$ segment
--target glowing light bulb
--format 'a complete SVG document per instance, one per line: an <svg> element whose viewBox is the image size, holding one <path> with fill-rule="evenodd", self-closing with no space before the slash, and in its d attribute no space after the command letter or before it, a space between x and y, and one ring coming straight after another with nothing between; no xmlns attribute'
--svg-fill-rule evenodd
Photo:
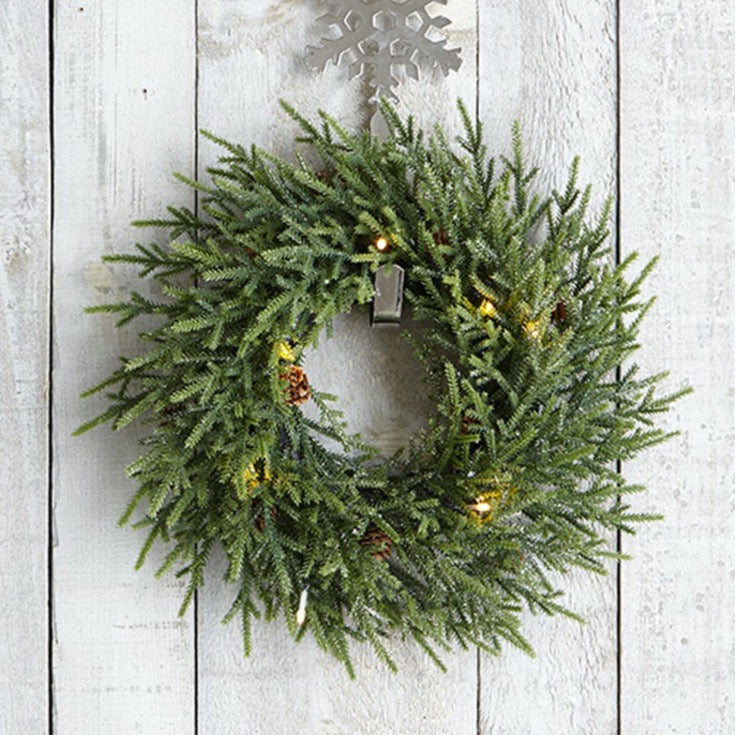
<svg viewBox="0 0 735 735"><path fill-rule="evenodd" d="M474 511L480 514L485 514L490 512L492 508L488 502L482 501L483 502L478 502L471 506Z"/></svg>
<svg viewBox="0 0 735 735"><path fill-rule="evenodd" d="M541 336L541 320L526 320L523 325L523 329L526 337L532 340L539 340Z"/></svg>
<svg viewBox="0 0 735 735"><path fill-rule="evenodd" d="M278 357L282 360L288 362L293 362L295 359L294 353L289 343L284 341L278 344Z"/></svg>
<svg viewBox="0 0 735 735"><path fill-rule="evenodd" d="M306 609L308 594L308 588L304 588L301 593L299 602L299 606L296 615L296 620L299 627L300 627L304 624L306 617Z"/></svg>
<svg viewBox="0 0 735 735"><path fill-rule="evenodd" d="M388 250L389 245L388 241L385 237L381 237L376 240L374 244L376 249L380 252L384 252Z"/></svg>
<svg viewBox="0 0 735 735"><path fill-rule="evenodd" d="M497 309L492 301L488 299L484 299L480 305L479 310L482 317L491 318L495 316L497 312Z"/></svg>

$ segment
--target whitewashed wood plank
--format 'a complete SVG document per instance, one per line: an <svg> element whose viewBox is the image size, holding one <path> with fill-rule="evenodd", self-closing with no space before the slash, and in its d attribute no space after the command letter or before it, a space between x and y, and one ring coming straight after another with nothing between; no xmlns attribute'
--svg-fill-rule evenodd
<svg viewBox="0 0 735 735"><path fill-rule="evenodd" d="M56 543L53 558L53 581L56 634L53 651L55 695L55 731L61 735L81 733L189 733L195 730L193 617L176 618L182 592L179 583L156 581L152 576L159 550L140 574L132 570L143 535L115 526L135 487L124 479L123 468L139 451L131 434L115 435L101 428L78 439L70 431L103 407L103 398L80 401L79 392L105 377L117 366L117 356L135 351L135 326L119 335L111 318L81 316L83 306L123 299L136 287L133 268L100 264L102 254L130 250L137 238L151 239L154 234L132 231L130 219L160 215L168 202L192 205L192 195L170 177L172 169L192 174L194 161L195 29L194 1L130 0L124 2L56 2L55 90L54 365L54 492Z"/></svg>
<svg viewBox="0 0 735 735"><path fill-rule="evenodd" d="M643 329L644 354L638 361L649 371L670 370L669 388L691 384L696 392L680 403L666 419L666 425L683 433L628 470L652 488L650 494L636 503L639 508L665 513L665 521L645 530L623 547L635 557L623 570L622 608L622 732L637 735L701 733L723 735L735 732L735 375L735 320L732 309L735 285L735 5L728 1L678 3L671 0L643 4L626 0L621 5L622 95L622 244L625 252L638 248L644 257L662 256L648 289L658 299Z"/></svg>
<svg viewBox="0 0 735 735"><path fill-rule="evenodd" d="M503 154L509 150L511 122L519 119L529 162L543 166L537 184L544 190L564 184L572 156L581 155L580 181L594 183L593 206L598 207L614 190L616 141L616 82L615 1L595 0L520 3L513 0L479 2L480 114L494 149ZM558 581L568 593L563 601L589 621L584 627L564 619L526 616L523 630L538 653L534 660L508 647L500 659L483 656L481 671L481 733L523 733L527 735L547 735L551 732L609 734L616 732L616 627L617 601L614 570L611 564L611 576L599 578L578 571Z"/></svg>
<svg viewBox="0 0 735 735"><path fill-rule="evenodd" d="M449 735L476 731L476 657L474 651L449 657L450 673L443 675L412 646L397 646L398 676L388 674L368 649L356 650L357 682L349 681L340 664L320 652L310 639L295 647L281 622L255 626L252 658L243 660L237 622L223 628L219 621L228 608L234 591L219 581L223 568L220 560L199 597L200 733L248 733L255 735L290 735L294 732L357 735L440 733ZM200 0L199 46L200 52L199 125L220 135L289 155L294 128L277 109L277 98L283 97L308 116L323 107L353 128L367 121L359 83L348 83L346 69L328 68L323 76L305 69L301 56L307 43L314 43L319 4L290 1L252 0ZM451 0L448 6L436 8L455 19L451 44L466 46L465 65L459 74L403 87L401 110L414 112L424 121L447 118L455 97L462 96L474 105L476 67L474 62L475 30L474 0ZM370 426L369 399L389 403L390 384L370 395L359 401L335 370L355 345L354 318L349 318L337 330L338 347L325 366L309 371L311 382L335 385L346 397L345 409L352 426L380 433L381 426ZM206 145L202 147L203 163L211 163L217 151ZM386 347L386 360L399 359L391 346Z"/></svg>
<svg viewBox="0 0 735 735"><path fill-rule="evenodd" d="M47 576L48 506L48 305L49 299L50 167L48 41L48 8L37 3L32 8L22 0L11 0L0 5L0 149L0 363L0 435L2 439L0 467L0 597L0 732L42 732L48 723L48 651Z"/></svg>

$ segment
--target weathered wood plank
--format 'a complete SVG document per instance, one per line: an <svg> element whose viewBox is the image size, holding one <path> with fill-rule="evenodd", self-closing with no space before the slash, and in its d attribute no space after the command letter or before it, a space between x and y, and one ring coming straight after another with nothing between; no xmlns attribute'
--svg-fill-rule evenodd
<svg viewBox="0 0 735 735"><path fill-rule="evenodd" d="M356 651L357 682L350 682L339 664L322 654L310 639L295 647L280 622L255 627L252 658L243 661L237 623L224 628L219 622L234 593L220 582L214 569L199 597L200 731L206 733L290 734L294 732L357 735L364 733L474 733L476 714L475 652L450 657L450 674L442 674L411 646L397 646L400 675L390 675L367 649ZM301 57L307 43L313 43L318 4L289 0L238 0L224 4L213 0L200 0L200 61L199 124L221 136L256 143L272 151L290 154L294 128L277 109L277 99L282 96L307 115L323 107L353 128L367 121L359 83L348 83L345 69L329 68L323 76L305 69ZM473 105L476 69L474 64L475 28L474 0L452 0L443 10L455 20L452 42L465 47L465 65L460 74L434 81L430 79L403 88L401 110L414 112L424 121L450 116L454 98L461 95ZM377 392L364 390L361 398L350 391L352 384L339 377L340 365L352 363L355 370L366 371L349 353L355 346L354 319L346 319L338 331L337 347L308 372L313 383L334 385L347 398L344 407L352 426L380 434L384 427L370 425L370 401L390 403L390 386L380 387L380 380L367 377ZM207 145L202 147L202 163L210 163L217 152ZM385 359L398 359L389 345Z"/></svg>
<svg viewBox="0 0 735 735"><path fill-rule="evenodd" d="M522 3L498 0L478 5L480 16L480 113L490 139L500 154L509 150L511 121L519 119L529 162L543 166L537 184L545 189L563 184L573 155L581 155L580 181L594 183L593 204L598 207L614 191L616 119L615 3L611 0L585 0L573 3ZM616 622L617 604L614 575L594 579L581 572L559 580L568 593L563 601L589 621L584 627L567 620L527 617L524 630L537 652L536 660L508 648L499 660L483 656L481 671L481 731L486 734L515 733L546 735L550 732L610 734L616 732Z"/></svg>
<svg viewBox="0 0 735 735"><path fill-rule="evenodd" d="M638 248L644 260L660 254L662 258L646 291L658 297L643 330L644 354L638 361L648 372L671 370L670 388L691 384L696 392L666 417L666 426L683 431L681 437L661 447L627 471L650 487L649 495L636 501L637 508L665 513L665 519L624 544L635 560L623 568L622 615L622 732L638 735L735 732L735 507L732 485L735 477L735 324L731 306L735 273L735 6L728 1L679 3L672 0L643 4L626 0L621 5L622 99L622 243L625 253Z"/></svg>
<svg viewBox="0 0 735 735"><path fill-rule="evenodd" d="M0 732L42 732L48 723L48 635L47 594L48 482L47 421L50 198L49 194L50 168L48 39L48 10L45 4L29 5L21 0L11 0L0 5L0 149L0 349L0 433L3 439L0 454L0 500L3 510L0 514L0 704Z"/></svg>
<svg viewBox="0 0 735 735"><path fill-rule="evenodd" d="M195 0L172 3L162 0L135 0L124 2L56 2L54 345L54 492L56 543L52 562L56 635L54 643L55 725L57 733L189 733L194 731L194 649L192 616L179 620L176 616L182 590L175 582L159 583L152 576L156 558L138 575L132 570L142 535L114 526L134 489L123 477L123 467L137 455L134 437L99 430L76 439L70 431L103 407L103 399L78 400L79 392L108 375L116 365L117 356L135 351L134 326L121 335L114 332L114 319L81 316L83 306L126 298L135 276L131 268L100 264L102 254L130 250L135 239L154 236L132 232L130 219L159 215L170 201L191 205L192 195L171 179L170 171L193 172L195 88Z"/></svg>

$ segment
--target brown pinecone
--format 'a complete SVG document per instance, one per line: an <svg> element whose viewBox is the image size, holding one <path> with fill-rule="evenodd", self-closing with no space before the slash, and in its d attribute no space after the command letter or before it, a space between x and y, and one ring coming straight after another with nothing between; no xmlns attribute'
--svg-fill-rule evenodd
<svg viewBox="0 0 735 735"><path fill-rule="evenodd" d="M565 301L563 300L559 300L551 314L551 321L556 324L561 324L565 322L567 318L566 305Z"/></svg>
<svg viewBox="0 0 735 735"><path fill-rule="evenodd" d="M161 412L161 420L158 425L160 428L164 428L174 422L178 416L184 412L184 407L180 404L175 405L170 405L164 408Z"/></svg>
<svg viewBox="0 0 735 735"><path fill-rule="evenodd" d="M262 512L254 519L254 524L257 530L262 533L265 527L265 520ZM271 518L273 522L275 522L277 513L276 508L272 506L270 510L271 510Z"/></svg>
<svg viewBox="0 0 735 735"><path fill-rule="evenodd" d="M465 435L471 433L472 427L477 425L478 422L472 418L466 415L462 415L460 422L460 434Z"/></svg>
<svg viewBox="0 0 735 735"><path fill-rule="evenodd" d="M287 374L281 376L288 380L288 384L286 402L288 405L299 406L306 402L310 396L310 391L307 377L303 369L296 365L291 365Z"/></svg>
<svg viewBox="0 0 735 735"><path fill-rule="evenodd" d="M337 183L344 184L344 178L336 172L336 170L332 168L318 169L314 173L316 178L320 181L326 184L333 185Z"/></svg>
<svg viewBox="0 0 735 735"><path fill-rule="evenodd" d="M389 536L385 532L374 525L370 525L366 530L360 541L361 546L365 547L374 558L380 560L385 560L391 555L392 547L392 542Z"/></svg>
<svg viewBox="0 0 735 735"><path fill-rule="evenodd" d="M449 238L448 234L443 228L433 233L433 238L436 245L449 245Z"/></svg>

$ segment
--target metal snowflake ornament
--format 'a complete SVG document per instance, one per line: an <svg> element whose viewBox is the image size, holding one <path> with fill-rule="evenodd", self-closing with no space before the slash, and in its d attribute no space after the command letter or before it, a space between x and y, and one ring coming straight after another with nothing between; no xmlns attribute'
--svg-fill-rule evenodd
<svg viewBox="0 0 735 735"><path fill-rule="evenodd" d="M328 4L328 12L318 19L323 25L326 35L320 39L320 46L307 46L308 62L314 68L322 72L330 61L336 65L349 62L349 78L361 77L366 80L371 90L369 102L375 106L382 96L397 102L394 89L400 82L394 75L397 68L403 68L408 78L419 79L420 65L440 69L445 75L461 66L460 48L446 49L447 39L433 40L429 37L452 22L444 16L430 16L426 6L433 2L446 5L447 0L332 0Z"/></svg>

